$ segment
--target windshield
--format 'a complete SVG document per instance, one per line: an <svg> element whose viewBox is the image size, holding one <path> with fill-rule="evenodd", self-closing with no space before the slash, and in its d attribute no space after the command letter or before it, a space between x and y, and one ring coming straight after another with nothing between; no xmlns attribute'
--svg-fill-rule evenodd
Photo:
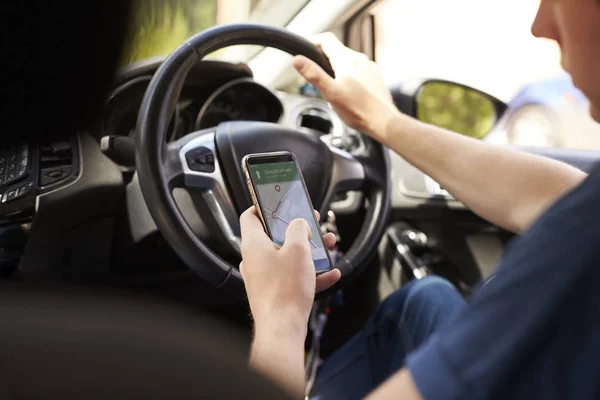
<svg viewBox="0 0 600 400"><path fill-rule="evenodd" d="M231 23L244 22L250 22L281 26L287 25L294 17L310 0L151 0L136 0L134 14L130 28L129 37L122 59L123 65L151 57L158 56L166 56L187 39L193 35L212 26ZM246 61L254 55L260 48L249 46L235 46L212 54L211 58L224 59L238 61Z"/></svg>

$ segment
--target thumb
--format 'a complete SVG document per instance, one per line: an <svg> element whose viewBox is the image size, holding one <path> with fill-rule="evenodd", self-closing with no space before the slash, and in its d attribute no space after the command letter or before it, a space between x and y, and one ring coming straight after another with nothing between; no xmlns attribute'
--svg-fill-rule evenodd
<svg viewBox="0 0 600 400"><path fill-rule="evenodd" d="M284 244L282 250L288 249L291 251L296 251L300 249L305 249L309 250L309 241L311 238L311 232L310 228L308 224L305 220L301 219L296 219L291 222L287 228L286 233Z"/></svg>
<svg viewBox="0 0 600 400"><path fill-rule="evenodd" d="M317 88L321 93L324 96L332 92L336 84L335 80L329 75L319 66L314 62L303 56L296 56L293 60L293 64L296 69L306 80Z"/></svg>

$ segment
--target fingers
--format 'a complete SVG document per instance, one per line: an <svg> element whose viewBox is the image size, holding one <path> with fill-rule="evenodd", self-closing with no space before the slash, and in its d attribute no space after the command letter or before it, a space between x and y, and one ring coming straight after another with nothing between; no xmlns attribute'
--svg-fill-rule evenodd
<svg viewBox="0 0 600 400"><path fill-rule="evenodd" d="M245 249L249 249L258 247L262 248L266 246L272 247L274 244L267 235L264 230L264 228L257 214L254 206L252 206L243 213L240 217L240 229L242 240L242 253L245 253Z"/></svg>
<svg viewBox="0 0 600 400"><path fill-rule="evenodd" d="M253 206L244 211L240 217L240 227L243 238L244 232L248 232L250 234L258 230L262 231L264 234L264 228L257 214L255 207Z"/></svg>
<svg viewBox="0 0 600 400"><path fill-rule="evenodd" d="M335 247L337 240L337 239L335 234L330 232L331 233L328 233L323 236L323 240L326 248L329 250L333 250Z"/></svg>
<svg viewBox="0 0 600 400"><path fill-rule="evenodd" d="M314 210L315 217L318 223L319 221L320 223L320 213L316 210Z"/></svg>
<svg viewBox="0 0 600 400"><path fill-rule="evenodd" d="M369 61L368 57L364 54L353 50L347 47L331 32L327 32L313 37L312 40L328 58L337 76L344 75L343 71L347 71L349 64L360 65L368 63Z"/></svg>
<svg viewBox="0 0 600 400"><path fill-rule="evenodd" d="M324 54L329 58L333 58L341 52L348 49L334 34L330 32L324 33L312 36L310 39L316 46L320 47Z"/></svg>
<svg viewBox="0 0 600 400"><path fill-rule="evenodd" d="M341 277L341 273L339 269L334 269L330 271L318 276L316 282L316 292L320 292L325 290L329 288L335 284Z"/></svg>
<svg viewBox="0 0 600 400"><path fill-rule="evenodd" d="M284 244L282 248L283 251L288 251L292 249L306 249L310 254L309 241L311 238L311 232L310 228L308 224L305 220L301 219L294 219L289 225L286 230L286 234Z"/></svg>
<svg viewBox="0 0 600 400"><path fill-rule="evenodd" d="M293 64L296 69L307 81L313 85L320 91L322 95L326 97L332 93L333 93L336 84L334 79L330 76L320 67L314 62L303 56L296 56L293 61Z"/></svg>

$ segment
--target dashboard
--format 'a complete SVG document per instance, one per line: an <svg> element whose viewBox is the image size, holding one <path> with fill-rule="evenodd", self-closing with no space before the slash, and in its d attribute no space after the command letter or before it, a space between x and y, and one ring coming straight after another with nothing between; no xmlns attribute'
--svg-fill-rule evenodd
<svg viewBox="0 0 600 400"><path fill-rule="evenodd" d="M296 128L309 130L322 135L333 134L340 136L350 134L357 138L358 134L349 131L325 101L292 93L274 91L254 81L250 70L239 65L212 61L201 61L190 73L187 78L168 128L167 141L174 141L192 132L218 126L221 122L242 120L278 123ZM152 69L138 67L127 77L123 78L108 96L93 134L98 139L107 136L132 137L135 131L138 111L146 90L152 78ZM358 138L352 143L358 145Z"/></svg>
<svg viewBox="0 0 600 400"><path fill-rule="evenodd" d="M214 127L223 122L240 120L278 123L284 126L331 138L335 146L350 152L361 148L362 143L361 135L344 124L326 101L314 96L306 96L300 93L300 88L283 91L275 91L254 81L251 70L244 64L237 64L208 60L196 64L188 75L168 128L167 141L175 141L192 132ZM114 89L108 97L102 111L99 125L93 134L98 141L107 136L132 137L135 131L138 111L148 85L161 60L131 65L119 74ZM392 198L392 207L413 209L425 203L430 204L437 202L451 208L463 208L462 204L458 202L442 188L395 153L390 152L394 188ZM337 213L351 214L362 205L361 193L348 193L343 195L331 206Z"/></svg>
<svg viewBox="0 0 600 400"><path fill-rule="evenodd" d="M263 86L255 82L250 78L240 78L227 83L218 89L207 99L197 115L194 126L195 131L210 128L219 125L221 122L243 120L269 122L275 123L279 121L283 113L283 105L275 93Z"/></svg>
<svg viewBox="0 0 600 400"><path fill-rule="evenodd" d="M94 125L89 130L52 139L49 143L31 143L0 151L0 228L17 237L18 246L9 247L0 230L0 242L15 256L10 268L19 263L19 273L25 279L42 279L67 276L80 273L71 267L84 265L81 275L101 273L111 269L114 261L106 256L114 252L116 260L136 260L128 271L134 271L138 261L142 272L147 273L148 264L161 273L169 263L155 257L164 245L144 200L133 164L120 163L106 153L102 145L106 137L116 137L133 143L141 103L154 74L164 60L156 59L130 65L119 72ZM251 70L245 65L205 60L193 66L186 78L168 128L167 140L174 141L190 133L215 126L224 121L242 120L271 122L328 140L331 145L350 152L360 152L365 145L361 134L347 127L326 101L317 97L303 95L299 87L277 92L254 81ZM418 197L429 190L424 176L392 152L392 208L414 211L425 205L442 205L440 196ZM195 212L188 213L183 210L195 211L194 197L185 191L176 191L172 194L190 226L199 237L211 237ZM361 192L347 192L334 199L331 208L337 215L352 215L365 204Z"/></svg>
<svg viewBox="0 0 600 400"><path fill-rule="evenodd" d="M161 238L147 208L133 166L110 161L102 145L104 137L111 136L131 141L135 133L139 109L148 86L163 60L158 58L131 65L120 71L93 127L89 130L53 139L47 143L22 143L17 146L0 150L0 242L4 250L5 263L0 262L0 277L12 272L17 266L21 279L94 278L112 270L114 258L132 263L126 273L144 273L157 272L159 282L172 254ZM272 122L329 140L330 144L350 152L359 152L364 143L361 134L347 127L324 99L301 94L299 88L275 91L254 81L251 70L245 65L205 60L196 64L188 74L168 127L168 140L173 141L193 132L215 126L226 121L244 120ZM446 209L464 209L463 205L455 200L441 187L395 153L390 152L391 167L393 220L409 217L439 226L439 215L446 215ZM185 214L184 210L194 210L194 196L184 191L177 191L172 194L190 226L199 237L210 237L210 233L196 213ZM348 192L335 199L330 208L338 215L352 215L365 204L361 192Z"/></svg>
<svg viewBox="0 0 600 400"><path fill-rule="evenodd" d="M313 95L303 95L299 86L283 91L275 91L254 81L252 72L247 65L208 60L203 60L192 67L187 76L168 128L168 141L175 141L190 133L216 126L223 122L239 120L272 122L313 135L320 136L334 146L350 152L359 151L364 144L361 134L347 127L327 102ZM90 165L90 156L83 157L83 137L95 141L104 152L103 140L108 137L126 139L133 150L124 162L111 158L115 162L114 181L125 179L126 185L133 176L134 162L133 136L136 130L139 108L152 77L163 61L159 58L143 61L126 67L119 71L94 126L82 136L58 138L54 142L26 148L5 149L0 155L0 175L11 178L1 183L0 218L10 216L4 223L11 223L17 220L28 220L42 202L40 196L55 191L51 197L63 195L67 192L59 189L77 181L82 184L82 165ZM397 155L390 152L393 184L392 204L395 209L413 209L425 204L444 204L451 207L462 208L462 204L454 200L440 187ZM335 199L332 208L336 213L351 214L364 204L360 192L348 192ZM88 177L92 182L99 183L98 175ZM105 162L98 162L105 169L96 174L106 174Z"/></svg>
<svg viewBox="0 0 600 400"><path fill-rule="evenodd" d="M244 77L230 81L215 89L215 85L188 86L184 87L169 126L168 139L173 142L191 132L216 126L225 121L247 120L277 123L283 112L283 105L276 95L265 87L255 82L250 78ZM131 80L115 89L109 96L103 108L99 126L96 132L96 136L132 136L135 131L139 106L142 102L145 91L151 80L151 76L141 76Z"/></svg>

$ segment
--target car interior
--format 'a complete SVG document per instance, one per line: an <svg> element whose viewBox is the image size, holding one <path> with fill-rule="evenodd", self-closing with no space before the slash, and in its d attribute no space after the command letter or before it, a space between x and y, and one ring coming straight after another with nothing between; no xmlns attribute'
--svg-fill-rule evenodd
<svg viewBox="0 0 600 400"><path fill-rule="evenodd" d="M303 36L286 27L240 23L216 26L192 36L169 55L118 66L132 11L130 2L112 1L49 5L41 1L13 5L5 18L7 69L3 75L3 125L0 160L0 291L6 300L2 311L21 328L51 331L49 317L89 329L67 331L95 342L104 333L117 332L119 324L146 326L158 336L163 329L139 316L154 306L118 313L128 301L168 302L171 312L159 311L166 319L182 310L200 314L219 324L219 329L189 322L194 318L186 313L184 334L191 335L192 327L210 332L234 331L243 353L253 334L239 266L240 260L239 215L252 204L240 163L245 154L287 150L296 155L315 208L321 212L323 231L335 232L339 239L341 282L316 298L327 307L329 317L320 342L320 357L324 359L359 330L383 298L404 282L434 274L447 278L466 296L488 276L513 234L490 224L469 211L438 183L380 144L346 126L325 100L298 81L289 61L279 64L281 54L304 54L333 75L328 59ZM505 103L470 86L433 77L390 86L395 105L406 114L477 138L506 128ZM373 1L349 1L328 21L320 21L313 29L334 32L347 46L373 57ZM600 156L599 152L547 148L521 148L590 170ZM229 62L209 57L218 50L235 44L265 47L248 62ZM111 321L89 321L84 305L116 311ZM59 298L27 294L26 288L61 290ZM231 342L220 341L216 348L226 352ZM98 293L97 304L84 293ZM450 93L463 100L449 104ZM463 118L460 112L466 106L472 111ZM263 77L278 76L268 85ZM301 9L294 19L307 18ZM24 341L17 348L26 348L32 343ZM52 362L41 363L51 369Z"/></svg>

